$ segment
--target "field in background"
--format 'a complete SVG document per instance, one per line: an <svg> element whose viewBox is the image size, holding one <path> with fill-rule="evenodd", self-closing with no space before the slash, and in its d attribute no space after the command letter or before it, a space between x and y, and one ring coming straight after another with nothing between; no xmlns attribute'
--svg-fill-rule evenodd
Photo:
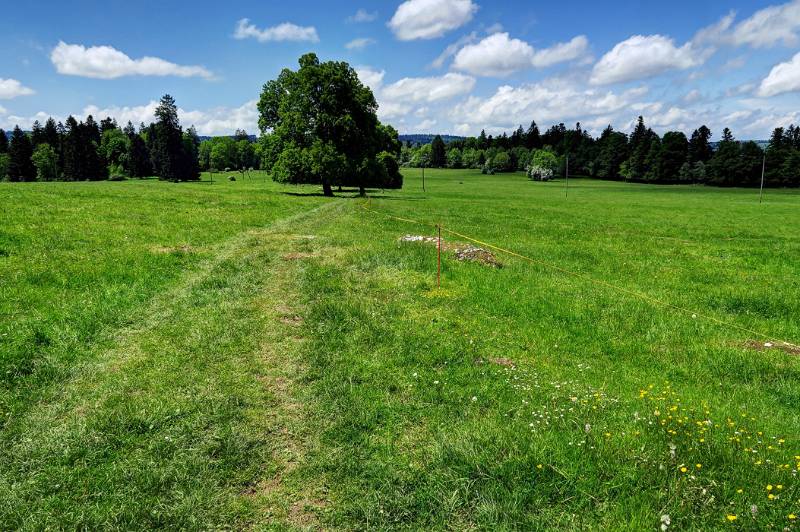
<svg viewBox="0 0 800 532"><path fill-rule="evenodd" d="M403 234L433 235L433 229L367 212L358 198L322 199L314 187L282 187L263 178L178 185L157 182L0 184L0 274L1 420L0 493L2 528L54 526L205 526L277 523L295 527L468 527L655 528L668 516L669 527L692 528L791 526L800 509L796 471L800 466L800 358L764 345L765 339L703 319L706 315L792 342L800 342L800 193L770 190L760 206L756 191L571 180L568 198L562 182L532 183L520 175L483 176L473 171L426 171L426 193L422 193L419 170L408 170L403 191L373 191L370 207L383 213L435 223L552 265L533 264L498 253L503 269L443 259L441 289L435 288L435 247L397 241ZM630 295L632 290L701 314L696 318ZM602 283L562 273L564 268Z"/></svg>

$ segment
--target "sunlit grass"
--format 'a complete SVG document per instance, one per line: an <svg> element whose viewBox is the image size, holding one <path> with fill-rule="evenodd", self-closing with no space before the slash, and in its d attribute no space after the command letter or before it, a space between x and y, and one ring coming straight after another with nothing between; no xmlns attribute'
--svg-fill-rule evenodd
<svg viewBox="0 0 800 532"><path fill-rule="evenodd" d="M191 184L145 182L0 184L0 278L1 413L0 490L0 521L5 528L88 527L146 528L287 527L454 529L793 529L800 513L800 436L800 359L777 348L777 340L800 341L800 195L795 191L769 191L762 206L751 190L648 186L571 179L568 197L563 182L534 183L519 175L482 176L474 171L427 171L424 194L418 170L408 170L403 191L371 191L373 210L427 222L422 226L367 212L350 191L333 201L316 196L317 189L281 187L259 177ZM436 286L436 247L398 239L405 234L432 235L434 223L537 259L535 264L499 253L500 270L443 256L441 288ZM765 339L708 320L706 316L768 335ZM687 313L631 295L633 291L687 309Z"/></svg>

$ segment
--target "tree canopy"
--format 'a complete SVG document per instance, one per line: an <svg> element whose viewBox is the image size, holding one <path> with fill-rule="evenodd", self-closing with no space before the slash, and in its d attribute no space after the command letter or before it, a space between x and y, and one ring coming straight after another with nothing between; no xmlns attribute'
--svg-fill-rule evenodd
<svg viewBox="0 0 800 532"><path fill-rule="evenodd" d="M325 195L331 196L333 186L358 186L363 195L366 187L398 188L403 184L396 163L391 164L391 158L399 155L400 146L395 129L379 122L376 113L378 106L371 90L361 83L354 69L344 62L320 62L315 54L305 54L299 60L300 67L296 72L285 68L278 77L264 85L258 104L260 129L262 133L262 167L270 171L275 181L296 184L321 184Z"/></svg>

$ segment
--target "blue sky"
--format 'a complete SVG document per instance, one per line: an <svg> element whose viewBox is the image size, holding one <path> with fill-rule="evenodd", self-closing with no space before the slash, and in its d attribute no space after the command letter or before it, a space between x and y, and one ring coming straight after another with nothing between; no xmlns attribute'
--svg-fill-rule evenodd
<svg viewBox="0 0 800 532"><path fill-rule="evenodd" d="M377 95L381 118L403 132L433 132L460 134L497 133L536 121L543 127L562 121L572 126L577 120L596 134L609 123L626 132L640 113L658 132L674 129L689 131L706 122L717 136L723 126L730 126L738 138L766 138L773 127L800 122L800 0L787 3L674 1L668 2L546 2L462 0L243 2L110 2L8 3L1 8L0 33L4 36L0 61L0 127L7 129L18 123L27 129L34 119L112 115L120 121L149 122L157 99L167 91L177 99L184 125L194 124L201 134L229 134L239 127L256 133L255 101L263 84L285 67L294 68L300 54L313 50L323 59L348 60Z"/></svg>

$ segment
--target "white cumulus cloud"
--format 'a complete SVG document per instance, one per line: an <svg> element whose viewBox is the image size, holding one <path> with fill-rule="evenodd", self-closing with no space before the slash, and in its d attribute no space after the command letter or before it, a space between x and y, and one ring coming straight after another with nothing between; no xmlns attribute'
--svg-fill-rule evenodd
<svg viewBox="0 0 800 532"><path fill-rule="evenodd" d="M88 47L76 44L70 44L60 41L51 53L50 58L57 71L62 74L102 79L113 79L125 76L167 76L213 78L213 74L202 66L188 66L180 65L155 57L146 56L138 59L133 59L124 53L110 46L92 46Z"/></svg>
<svg viewBox="0 0 800 532"><path fill-rule="evenodd" d="M462 26L471 20L478 8L471 0L406 0L397 9L388 25L398 39L403 40L430 39L439 37L450 31Z"/></svg>
<svg viewBox="0 0 800 532"><path fill-rule="evenodd" d="M22 83L15 79L6 79L0 78L0 99L12 99L21 96L35 94L34 90L21 84Z"/></svg>
<svg viewBox="0 0 800 532"><path fill-rule="evenodd" d="M696 49L689 43L677 48L672 39L662 35L635 35L617 44L595 64L590 79L591 83L598 85L624 82L652 77L667 71L687 69L702 64L708 56Z"/></svg>
<svg viewBox="0 0 800 532"><path fill-rule="evenodd" d="M450 99L469 93L475 85L475 78L457 73L448 73L442 76L409 78L401 79L383 88L380 95L390 100L396 100L410 102L433 102Z"/></svg>
<svg viewBox="0 0 800 532"><path fill-rule="evenodd" d="M773 67L768 75L760 84L757 91L758 96L765 97L773 96L784 93L800 91L800 51L788 61L778 64Z"/></svg>
<svg viewBox="0 0 800 532"><path fill-rule="evenodd" d="M796 46L800 40L797 35L800 28L800 0L794 0L784 4L766 7L756 12L749 17L734 25L737 13L731 12L724 16L715 24L699 31L693 40L697 43L703 43L717 45L742 46L750 46L754 48L770 47L780 43L786 46Z"/></svg>
<svg viewBox="0 0 800 532"><path fill-rule="evenodd" d="M361 82L371 88L379 105L378 115L381 120L392 120L404 123L406 117L412 113L421 118L430 119L429 113L433 113L426 104L443 104L454 98L468 94L474 87L476 81L473 77L457 73L450 73L440 76L408 78L404 78L389 84L384 83L385 71L376 69L366 66L359 66L355 68Z"/></svg>
<svg viewBox="0 0 800 532"><path fill-rule="evenodd" d="M227 107L223 106L202 110L186 110L179 107L178 112L179 119L184 129L194 126L199 135L219 135L232 134L238 129L243 129L251 133L257 133L258 112L256 100L251 100L238 107ZM110 116L116 119L119 124L125 124L129 121L138 126L139 123L149 124L155 120L155 110L159 102L152 100L146 104L137 106L117 106L99 107L95 105L89 105L75 118L82 119L91 114L97 120Z"/></svg>
<svg viewBox="0 0 800 532"><path fill-rule="evenodd" d="M740 45L746 44L755 47L762 47L771 46L779 42L787 46L795 46L799 43L797 33L800 28L800 0L796 0L785 4L768 7L758 11L735 26L729 37L733 44Z"/></svg>
<svg viewBox="0 0 800 532"><path fill-rule="evenodd" d="M304 27L292 23L286 22L271 27L260 29L249 21L246 17L237 22L233 37L240 40L251 38L255 39L259 42L281 41L312 42L318 42L319 39L316 28L312 26Z"/></svg>
<svg viewBox="0 0 800 532"><path fill-rule="evenodd" d="M361 23L374 21L378 15L376 11L370 12L360 7L353 16L348 17L347 21L350 22Z"/></svg>
<svg viewBox="0 0 800 532"><path fill-rule="evenodd" d="M566 43L560 43L546 49L536 50L526 42L515 38L511 38L507 32L501 32L489 36L474 44L467 44L456 53L453 63L453 68L476 75L505 76L517 71L533 67L546 67L561 62L573 60L585 54L588 46L588 41L585 36L578 36Z"/></svg>
<svg viewBox="0 0 800 532"><path fill-rule="evenodd" d="M374 44L376 41L371 38L356 38L345 44L345 48L349 50L360 50L365 48L370 45Z"/></svg>
<svg viewBox="0 0 800 532"><path fill-rule="evenodd" d="M431 133L432 128L436 126L437 122L435 119L427 119L422 121L418 124L412 128L412 131L420 133Z"/></svg>
<svg viewBox="0 0 800 532"><path fill-rule="evenodd" d="M374 93L381 88L385 74L384 70L379 71L367 66L357 66L355 69L360 81L371 89Z"/></svg>
<svg viewBox="0 0 800 532"><path fill-rule="evenodd" d="M627 112L647 91L643 88L630 89L620 93L582 87L572 82L554 78L515 87L507 85L498 87L494 94L485 98L471 96L452 109L450 116L454 123L476 124L488 131L492 129L509 130L533 119L542 124L575 119L584 122L594 117L607 116L623 111Z"/></svg>
<svg viewBox="0 0 800 532"><path fill-rule="evenodd" d="M559 43L550 47L542 49L536 51L533 58L533 67L544 67L563 62L570 61L581 58L586 54L588 47L588 40L585 36L581 35L575 37L569 41L564 43Z"/></svg>

